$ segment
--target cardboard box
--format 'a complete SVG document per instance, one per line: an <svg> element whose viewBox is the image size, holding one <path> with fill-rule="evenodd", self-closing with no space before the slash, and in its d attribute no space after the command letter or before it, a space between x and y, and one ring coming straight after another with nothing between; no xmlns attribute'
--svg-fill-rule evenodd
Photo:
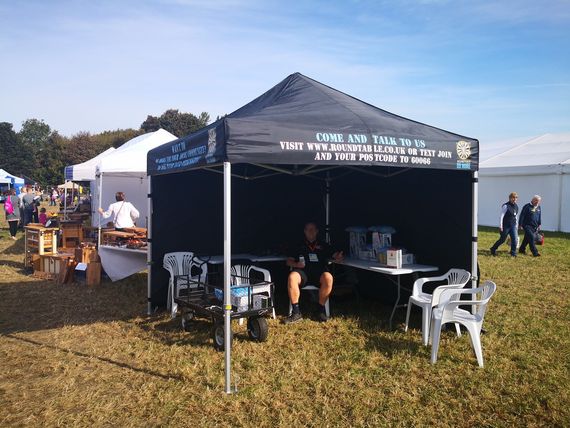
<svg viewBox="0 0 570 428"><path fill-rule="evenodd" d="M389 267L398 269L402 267L402 250L391 249L386 252L386 265Z"/></svg>

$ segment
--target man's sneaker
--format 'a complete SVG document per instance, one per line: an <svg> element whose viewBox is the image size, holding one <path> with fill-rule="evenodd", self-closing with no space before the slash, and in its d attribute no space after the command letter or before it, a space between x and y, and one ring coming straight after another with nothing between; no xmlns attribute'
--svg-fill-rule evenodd
<svg viewBox="0 0 570 428"><path fill-rule="evenodd" d="M533 257L539 257L542 255L539 253L535 253L537 254L533 254Z"/></svg>
<svg viewBox="0 0 570 428"><path fill-rule="evenodd" d="M302 320L303 318L301 313L299 312L297 313L293 313L283 320L283 323L286 324L290 324L295 323Z"/></svg>
<svg viewBox="0 0 570 428"><path fill-rule="evenodd" d="M329 320L329 316L327 316L325 312L319 312L318 318L319 322L327 322Z"/></svg>
<svg viewBox="0 0 570 428"><path fill-rule="evenodd" d="M496 250L492 248L490 248L490 252L492 256L496 256Z"/></svg>

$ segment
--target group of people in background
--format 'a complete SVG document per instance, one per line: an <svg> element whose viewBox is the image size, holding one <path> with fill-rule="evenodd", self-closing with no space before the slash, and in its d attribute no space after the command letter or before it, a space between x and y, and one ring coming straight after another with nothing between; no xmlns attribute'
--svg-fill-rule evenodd
<svg viewBox="0 0 570 428"><path fill-rule="evenodd" d="M541 256L536 246L537 235L541 225L541 209L540 205L542 197L538 195L534 195L530 202L524 205L519 215L519 208L517 204L518 196L516 192L512 192L509 196L509 200L502 205L499 225L500 231L500 237L489 250L494 257L498 248L501 245L510 237L511 245L510 253L512 257L517 257L518 233L519 228L524 231L524 237L518 251L519 254L526 254L527 245L534 257Z"/></svg>
<svg viewBox="0 0 570 428"><path fill-rule="evenodd" d="M41 201L41 194L30 188L23 187L20 194L16 195L16 189L10 189L7 193L4 203L4 209L9 227L10 235L13 240L16 240L16 236L19 225L24 227L31 223L40 223L45 225L47 221L47 214L45 208L40 207Z"/></svg>

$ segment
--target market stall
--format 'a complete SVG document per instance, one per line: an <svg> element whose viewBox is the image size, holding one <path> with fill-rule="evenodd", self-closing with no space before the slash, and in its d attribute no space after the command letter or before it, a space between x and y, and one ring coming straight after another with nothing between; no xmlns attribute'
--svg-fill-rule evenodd
<svg viewBox="0 0 570 428"><path fill-rule="evenodd" d="M161 145L176 139L177 137L163 129L142 135L126 143L118 149L100 159L96 166L96 179L91 186L93 211L92 224L99 229L98 238L99 252L104 270L114 282L145 269L147 265L146 232L148 214L147 209L147 203L148 183L146 171L146 160L148 151ZM120 191L126 193L126 200L134 205L141 215L137 221L138 230L128 236L114 237L118 239L109 239L110 236L103 233L108 221L113 219L104 219L97 213L98 207L106 210L109 205L115 201L115 194Z"/></svg>
<svg viewBox="0 0 570 428"><path fill-rule="evenodd" d="M0 195L4 193L6 191L11 187L11 179L0 174Z"/></svg>
<svg viewBox="0 0 570 428"><path fill-rule="evenodd" d="M16 193L20 193L21 189L25 184L25 180L22 178L16 176L0 168L0 178L6 183L4 184L9 184L9 187L16 189Z"/></svg>
<svg viewBox="0 0 570 428"><path fill-rule="evenodd" d="M94 181L96 178L96 168L98 164L102 159L110 154L116 150L113 146L93 158L84 162L79 164L66 166L64 172L66 181L82 182L85 181Z"/></svg>
<svg viewBox="0 0 570 428"><path fill-rule="evenodd" d="M324 225L337 245L348 247L346 227L357 224L392 224L398 231L398 239L414 247L413 251L422 262L437 265L442 270L452 267L469 268L476 280L477 240L476 198L479 141L416 122L384 111L299 74L295 73L247 105L195 133L152 150L148 156L148 171L150 178L149 267L149 312L166 303L168 275L160 266L165 253L175 251L193 251L200 254L224 254L224 281L226 392L230 393L230 272L231 254L273 248L299 234L305 221L315 220Z"/></svg>
<svg viewBox="0 0 570 428"><path fill-rule="evenodd" d="M96 167L101 160L116 150L113 146L93 158L84 162L79 164L66 166L64 170L65 183L57 187L64 190L64 213L67 213L68 208L67 205L67 193L70 188L72 192L79 187L79 183L94 182L96 178ZM90 202L87 207L92 219L92 214L93 214ZM68 218L67 215L64 217Z"/></svg>

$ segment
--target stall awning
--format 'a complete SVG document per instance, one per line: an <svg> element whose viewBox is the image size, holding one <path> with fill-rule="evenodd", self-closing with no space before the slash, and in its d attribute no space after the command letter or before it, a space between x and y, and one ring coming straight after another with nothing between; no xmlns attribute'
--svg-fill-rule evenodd
<svg viewBox="0 0 570 428"><path fill-rule="evenodd" d="M149 152L147 170L150 176L184 171L227 161L232 163L346 166L351 165L446 169L474 171L478 169L479 145L477 140L449 132L396 115L371 105L309 78L296 72L259 97L236 111L195 133L163 145Z"/></svg>
<svg viewBox="0 0 570 428"><path fill-rule="evenodd" d="M98 164L102 159L110 154L116 150L114 147L111 147L106 150L93 158L82 163L65 167L65 176L66 180L77 181L90 181L95 180L96 172L96 168Z"/></svg>

